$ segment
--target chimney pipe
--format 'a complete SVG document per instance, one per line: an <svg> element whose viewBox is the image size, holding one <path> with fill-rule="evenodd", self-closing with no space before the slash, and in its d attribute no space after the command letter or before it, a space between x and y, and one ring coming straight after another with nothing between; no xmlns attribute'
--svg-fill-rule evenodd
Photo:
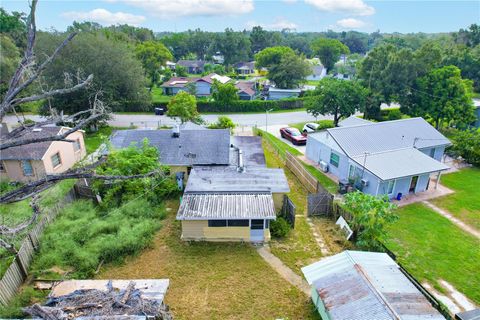
<svg viewBox="0 0 480 320"><path fill-rule="evenodd" d="M243 151L238 147L233 144L230 146L236 150L238 154L237 163L237 171L240 172L244 172L245 170L244 164L243 161Z"/></svg>
<svg viewBox="0 0 480 320"><path fill-rule="evenodd" d="M178 138L180 135L180 130L178 124L175 124L173 128L172 129L172 137L174 138Z"/></svg>

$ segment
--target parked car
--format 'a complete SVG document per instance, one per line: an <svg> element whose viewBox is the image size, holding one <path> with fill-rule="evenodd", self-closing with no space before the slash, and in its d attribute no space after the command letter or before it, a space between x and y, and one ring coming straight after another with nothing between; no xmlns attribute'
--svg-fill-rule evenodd
<svg viewBox="0 0 480 320"><path fill-rule="evenodd" d="M303 128L302 132L311 133L317 131L320 125L317 123L306 123Z"/></svg>
<svg viewBox="0 0 480 320"><path fill-rule="evenodd" d="M155 115L164 115L165 111L165 109L160 107L157 107L154 109Z"/></svg>
<svg viewBox="0 0 480 320"><path fill-rule="evenodd" d="M280 129L280 133L282 138L290 140L294 145L305 145L307 140L307 138L306 137L302 135L298 129L290 127L285 127L287 128L282 128Z"/></svg>

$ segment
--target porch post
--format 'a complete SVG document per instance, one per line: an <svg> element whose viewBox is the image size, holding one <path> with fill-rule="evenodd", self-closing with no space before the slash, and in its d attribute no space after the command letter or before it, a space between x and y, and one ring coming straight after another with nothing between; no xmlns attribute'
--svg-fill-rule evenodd
<svg viewBox="0 0 480 320"><path fill-rule="evenodd" d="M435 185L435 190L436 190L440 181L441 173L441 171L439 171L437 175L437 177Z"/></svg>

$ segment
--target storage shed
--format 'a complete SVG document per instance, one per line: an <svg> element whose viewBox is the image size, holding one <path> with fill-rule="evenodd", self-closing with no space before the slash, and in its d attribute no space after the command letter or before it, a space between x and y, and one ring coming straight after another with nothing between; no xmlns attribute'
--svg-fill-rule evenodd
<svg viewBox="0 0 480 320"><path fill-rule="evenodd" d="M314 304L323 320L351 319L420 320L437 320L446 319L430 303L422 293L407 277L393 259L385 253L350 251L345 251L338 254L324 259L303 268L302 271L307 281L312 288L311 295Z"/></svg>

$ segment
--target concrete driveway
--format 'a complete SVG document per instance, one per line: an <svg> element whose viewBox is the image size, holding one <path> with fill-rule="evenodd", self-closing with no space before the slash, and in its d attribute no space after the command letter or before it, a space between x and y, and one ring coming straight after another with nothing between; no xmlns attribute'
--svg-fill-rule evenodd
<svg viewBox="0 0 480 320"><path fill-rule="evenodd" d="M306 145L295 145L289 140L282 138L280 133L280 129L289 126L285 124L284 125L280 124L281 125L269 125L267 131L265 126L261 127L259 127L260 129L268 132L281 140L287 144L293 147L299 151L303 154L305 154L306 149Z"/></svg>

